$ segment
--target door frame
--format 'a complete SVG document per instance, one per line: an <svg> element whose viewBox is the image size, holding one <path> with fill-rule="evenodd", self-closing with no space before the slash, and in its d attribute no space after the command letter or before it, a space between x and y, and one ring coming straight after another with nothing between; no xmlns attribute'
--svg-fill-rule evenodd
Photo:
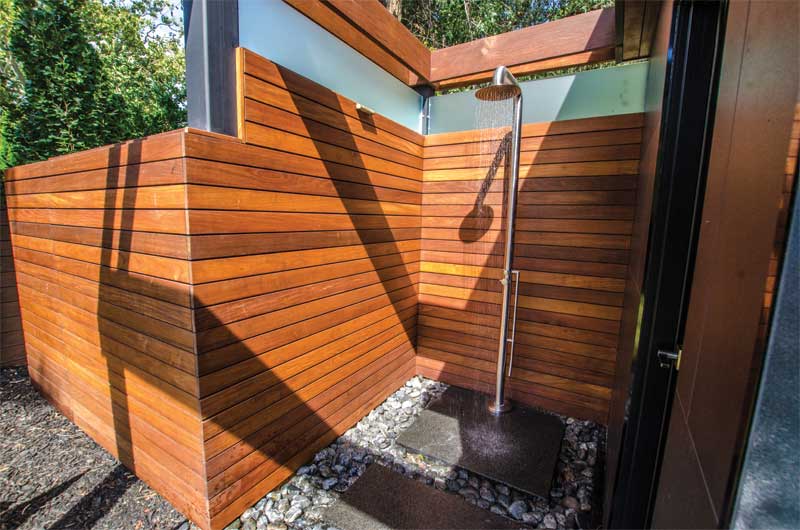
<svg viewBox="0 0 800 530"><path fill-rule="evenodd" d="M610 528L647 528L651 522L679 361L659 355L659 351L679 353L684 330L699 230L712 135L727 8L726 2L676 2L673 10L668 53L662 116L643 291L644 300L629 396L630 411L623 435L608 523Z"/></svg>

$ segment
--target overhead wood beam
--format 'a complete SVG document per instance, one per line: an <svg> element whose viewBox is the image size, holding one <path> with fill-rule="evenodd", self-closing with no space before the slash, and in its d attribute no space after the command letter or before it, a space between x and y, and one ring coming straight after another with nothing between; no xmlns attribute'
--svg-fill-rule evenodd
<svg viewBox="0 0 800 530"><path fill-rule="evenodd" d="M404 83L410 86L426 85L430 70L430 51L376 0L283 0L288 4L345 43Z"/></svg>
<svg viewBox="0 0 800 530"><path fill-rule="evenodd" d="M509 67L510 70L516 77L542 72L612 60L616 57L613 47L596 50L523 64ZM433 82L433 87L438 90L462 87L476 84L490 80L494 70L490 70L470 75Z"/></svg>
<svg viewBox="0 0 800 530"><path fill-rule="evenodd" d="M594 63L613 59L615 44L615 17L613 8L598 10L431 52L377 0L282 0L391 74L409 86L429 85L438 89L460 87L489 80L494 69L501 64L508 66L515 75L523 75L550 70Z"/></svg>
<svg viewBox="0 0 800 530"><path fill-rule="evenodd" d="M431 51L420 41L394 16L377 0L323 0L329 5L340 13L358 27L363 29L368 35L396 56L424 79L429 79L429 73L431 69Z"/></svg>
<svg viewBox="0 0 800 530"><path fill-rule="evenodd" d="M549 22L435 51L431 55L431 73L428 81L446 87L446 81L472 76L474 83L490 78L490 73L499 65L514 66L531 65L561 58L565 67L606 59L615 45L615 23L614 8L606 8ZM527 73L540 70L535 67ZM588 56L586 52L597 52Z"/></svg>

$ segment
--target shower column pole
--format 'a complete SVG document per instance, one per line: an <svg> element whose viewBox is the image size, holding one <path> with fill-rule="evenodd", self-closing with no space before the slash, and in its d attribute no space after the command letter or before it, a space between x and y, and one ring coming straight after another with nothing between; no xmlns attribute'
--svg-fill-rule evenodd
<svg viewBox="0 0 800 530"><path fill-rule="evenodd" d="M514 336L508 337L509 312L511 295L511 278L514 273L519 274L512 267L514 252L515 222L516 216L520 150L522 94L521 90L514 98L514 111L512 127L512 138L510 168L511 172L508 190L506 233L503 278L501 282L503 286L501 317L501 323L496 376L496 391L494 403L488 408L493 415L500 415L511 410L512 406L505 396L506 359L510 343L512 355ZM514 312L514 322L516 319L516 306Z"/></svg>

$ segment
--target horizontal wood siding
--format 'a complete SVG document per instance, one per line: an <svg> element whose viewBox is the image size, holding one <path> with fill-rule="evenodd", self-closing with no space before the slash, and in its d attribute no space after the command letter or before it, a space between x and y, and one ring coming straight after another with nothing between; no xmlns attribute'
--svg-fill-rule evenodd
<svg viewBox="0 0 800 530"><path fill-rule="evenodd" d="M21 313L30 374L35 386L69 418L190 518L203 525L207 524L206 491L194 341L188 231L186 221L186 188L183 159L183 131L174 132L11 169L7 176L6 189Z"/></svg>
<svg viewBox="0 0 800 530"><path fill-rule="evenodd" d="M514 267L520 270L516 338L512 374L508 382L511 398L550 410L605 422L611 393L636 194L642 119L641 114L523 125L518 211ZM417 364L419 373L454 384L489 392L493 391L499 332L502 266L505 232L505 183L503 162L492 167L504 130L450 133L428 136L425 140Z"/></svg>
<svg viewBox="0 0 800 530"><path fill-rule="evenodd" d="M0 188L0 367L24 366L26 362L25 349L18 295L12 254L10 233L4 193Z"/></svg>
<svg viewBox="0 0 800 530"><path fill-rule="evenodd" d="M3 240L3 279L18 282L22 334L34 383L60 410L203 528L223 528L416 373L487 392L492 390L498 337L505 181L502 167L485 183L498 143L479 141L493 132L472 131L424 137L384 117L360 112L355 103L245 50L238 51L240 138L186 129L11 169L6 184L14 272ZM636 191L641 115L525 125L515 267L521 269L515 358L509 388L513 399L558 412L605 421L614 369ZM483 217L473 214L480 193ZM3 290L4 304L15 296Z"/></svg>
<svg viewBox="0 0 800 530"><path fill-rule="evenodd" d="M242 142L191 134L186 137L187 175L199 379L211 527L222 527L291 475L294 469L352 425L414 373L420 250L420 224L422 173L422 137L378 115L361 115L353 102L245 50L240 51Z"/></svg>

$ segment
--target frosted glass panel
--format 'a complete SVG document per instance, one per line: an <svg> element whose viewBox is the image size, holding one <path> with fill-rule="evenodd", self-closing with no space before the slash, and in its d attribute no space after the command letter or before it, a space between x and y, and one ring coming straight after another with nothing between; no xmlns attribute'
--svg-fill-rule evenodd
<svg viewBox="0 0 800 530"><path fill-rule="evenodd" d="M529 123L584 118L598 116L643 112L648 63L642 62L633 64L595 70L564 76L521 83L523 94L523 123ZM432 97L430 134L477 129L476 116L477 101L472 90L458 93Z"/></svg>
<svg viewBox="0 0 800 530"><path fill-rule="evenodd" d="M338 93L364 105L389 118L416 131L420 131L420 114L422 98L413 90L281 0L239 0L239 21L240 45L253 51Z"/></svg>

